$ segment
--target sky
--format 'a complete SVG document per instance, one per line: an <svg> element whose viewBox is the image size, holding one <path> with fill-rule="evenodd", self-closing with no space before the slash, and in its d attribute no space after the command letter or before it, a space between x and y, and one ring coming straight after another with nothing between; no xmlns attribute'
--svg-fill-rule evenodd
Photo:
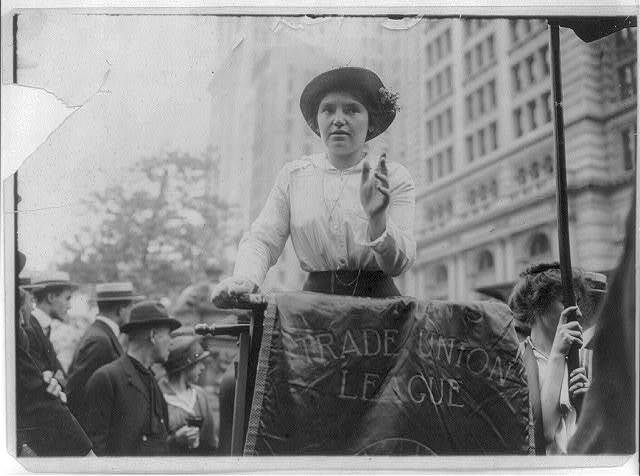
<svg viewBox="0 0 640 476"><path fill-rule="evenodd" d="M125 169L138 159L171 151L180 151L198 155L209 143L210 102L207 87L221 54L215 47L215 30L212 17L184 16L136 16L74 15L63 13L36 11L19 17L18 56L18 81L22 85L37 89L38 96L55 105L53 121L63 121L24 162L19 170L18 187L22 199L19 226L19 246L28 255L30 269L44 269L56 261L62 236L71 236L88 218L81 215L81 202L93 192L126 179Z"/></svg>

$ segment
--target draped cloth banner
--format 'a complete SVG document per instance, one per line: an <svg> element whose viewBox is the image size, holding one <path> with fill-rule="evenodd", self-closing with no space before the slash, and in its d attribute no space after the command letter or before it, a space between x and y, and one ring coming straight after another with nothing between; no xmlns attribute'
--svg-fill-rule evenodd
<svg viewBox="0 0 640 476"><path fill-rule="evenodd" d="M246 455L343 455L366 454L392 455L525 454L528 449L528 392L512 316L508 307L498 302L424 302L409 298L374 299L345 297L300 292L278 294L272 297L264 322L264 332L245 447Z"/></svg>

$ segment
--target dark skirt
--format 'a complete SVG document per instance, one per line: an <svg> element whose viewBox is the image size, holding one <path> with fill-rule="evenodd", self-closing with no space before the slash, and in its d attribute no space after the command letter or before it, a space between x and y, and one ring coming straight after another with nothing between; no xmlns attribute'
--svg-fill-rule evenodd
<svg viewBox="0 0 640 476"><path fill-rule="evenodd" d="M303 291L308 291L329 294L364 297L381 298L401 296L392 278L381 271L366 271L340 270L338 271L331 271L313 272L309 273L308 277L303 287Z"/></svg>

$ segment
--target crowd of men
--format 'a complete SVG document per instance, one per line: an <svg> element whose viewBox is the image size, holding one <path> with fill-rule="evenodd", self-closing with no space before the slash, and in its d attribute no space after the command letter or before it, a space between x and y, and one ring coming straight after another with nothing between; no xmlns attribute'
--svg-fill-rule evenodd
<svg viewBox="0 0 640 476"><path fill-rule="evenodd" d="M71 296L78 286L61 273L21 285L19 306L16 318L16 357L17 449L19 456L82 456L86 455L111 456L150 456L191 453L200 445L202 420L192 406L180 401L180 394L172 395L174 405L185 413L186 418L170 421L167 402L151 367L155 363L164 364L172 381L180 382L180 375L191 372L208 353L203 351L194 333L188 328L179 330L174 337L171 333L181 327L181 323L171 317L161 302L146 299L136 293L130 282L102 283L96 285L96 299L99 313L77 344L68 373L63 369L50 338L51 324L54 319L63 321L69 311ZM217 437L203 435L202 439L208 443L198 454L215 454ZM213 430L212 415L205 415L205 427L210 434ZM206 413L212 413L206 403L199 403ZM20 255L20 268L24 267L24 255ZM193 390L197 385L185 385L185 389ZM185 391L187 401L191 394Z"/></svg>

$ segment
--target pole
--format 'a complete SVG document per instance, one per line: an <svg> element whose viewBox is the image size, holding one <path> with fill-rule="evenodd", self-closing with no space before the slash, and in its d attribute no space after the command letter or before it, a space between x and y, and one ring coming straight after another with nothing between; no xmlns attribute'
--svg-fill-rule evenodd
<svg viewBox="0 0 640 476"><path fill-rule="evenodd" d="M560 55L559 26L557 21L549 20L552 86L554 105L553 109L556 171L556 199L560 266L563 294L563 304L565 308L576 304L573 283L573 277L570 252L569 226L565 146ZM569 374L575 369L579 367L579 348L575 343L571 348L567 357L567 367ZM573 405L579 415L582 400L581 396L571 400ZM568 322L577 320L577 314L573 313L566 318Z"/></svg>

